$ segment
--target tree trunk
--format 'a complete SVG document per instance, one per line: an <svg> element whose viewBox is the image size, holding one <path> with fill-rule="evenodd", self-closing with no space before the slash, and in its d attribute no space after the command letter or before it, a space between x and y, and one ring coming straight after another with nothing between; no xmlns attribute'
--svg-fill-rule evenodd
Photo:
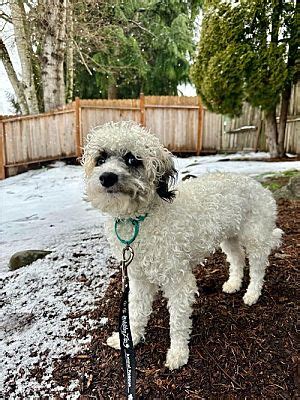
<svg viewBox="0 0 300 400"><path fill-rule="evenodd" d="M64 105L66 102L66 95L64 71L64 65L66 46L67 35L66 34L66 26L67 6L68 0L58 0L60 8L59 12L60 16L58 21L59 29L59 33L57 45L57 76L59 91L57 99L59 103L58 105Z"/></svg>
<svg viewBox="0 0 300 400"><path fill-rule="evenodd" d="M21 110L22 114L28 114L29 110L24 91L24 88L22 84L18 79L13 66L9 55L5 45L2 39L0 39L0 58L2 61L7 74L10 81L14 90L16 97L17 95L17 100Z"/></svg>
<svg viewBox="0 0 300 400"><path fill-rule="evenodd" d="M67 35L66 62L66 102L68 103L72 102L73 98L74 74L74 33L73 10L73 0L67 0L67 12L66 19Z"/></svg>
<svg viewBox="0 0 300 400"><path fill-rule="evenodd" d="M271 158L276 158L279 156L277 140L278 136L276 120L276 109L273 110L265 112L265 131L268 140L269 150L269 151Z"/></svg>
<svg viewBox="0 0 300 400"><path fill-rule="evenodd" d="M111 84L110 84L108 88L108 99L117 99L118 97L118 92L117 87L115 83Z"/></svg>
<svg viewBox="0 0 300 400"><path fill-rule="evenodd" d="M12 21L14 28L15 38L21 65L22 71L22 78L24 89L24 94L25 94L29 110L30 113L35 114L39 112L39 108L38 101L35 84L32 63L32 58L33 58L30 38L29 31L26 20L26 16L24 8L24 2L20 0L10 0L9 2L11 11Z"/></svg>
<svg viewBox="0 0 300 400"><path fill-rule="evenodd" d="M44 24L46 24L45 31L45 37L42 61L42 74L44 98L44 108L45 112L56 108L61 105L65 104L64 66L63 68L66 39L66 0L61 1L59 0L52 1L48 0L44 0Z"/></svg>
<svg viewBox="0 0 300 400"><path fill-rule="evenodd" d="M279 123L278 134L278 148L280 157L284 157L284 145L286 126L291 95L293 81L289 80L281 95L281 106ZM295 66L298 53L298 36L299 36L297 20L297 3L295 6L293 15L290 22L290 29L291 35L289 41L287 66L289 71L292 71L293 68L295 68L295 76L296 80L297 69Z"/></svg>
<svg viewBox="0 0 300 400"><path fill-rule="evenodd" d="M282 93L281 106L279 122L278 133L278 148L279 156L282 157L284 156L284 145L286 126L289 106L291 94L291 82L285 89Z"/></svg>

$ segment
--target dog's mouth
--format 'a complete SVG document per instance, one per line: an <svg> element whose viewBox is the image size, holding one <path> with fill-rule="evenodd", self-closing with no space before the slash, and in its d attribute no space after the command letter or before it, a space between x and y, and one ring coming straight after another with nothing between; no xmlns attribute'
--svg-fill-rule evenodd
<svg viewBox="0 0 300 400"><path fill-rule="evenodd" d="M130 190L129 188L115 187L108 187L110 188L105 188L104 192L107 196L108 197L115 198L124 196L129 197L133 202L133 200L137 200L140 196L140 194L138 191Z"/></svg>
<svg viewBox="0 0 300 400"><path fill-rule="evenodd" d="M120 187L107 187L109 188L104 188L102 189L105 194L112 195L130 195L130 193L122 188Z"/></svg>
<svg viewBox="0 0 300 400"><path fill-rule="evenodd" d="M125 195L127 195L129 194L119 189L115 189L109 188L111 189L105 189L103 192L103 193L107 198L108 200L111 199L115 198L116 199Z"/></svg>
<svg viewBox="0 0 300 400"><path fill-rule="evenodd" d="M107 188L103 191L105 191L105 193L110 194L116 194L120 192L121 191L115 188Z"/></svg>

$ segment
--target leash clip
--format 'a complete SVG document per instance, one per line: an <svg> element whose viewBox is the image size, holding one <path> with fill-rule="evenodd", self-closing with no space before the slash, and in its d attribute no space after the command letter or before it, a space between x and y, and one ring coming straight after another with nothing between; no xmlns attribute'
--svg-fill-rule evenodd
<svg viewBox="0 0 300 400"><path fill-rule="evenodd" d="M128 267L132 261L134 257L134 252L131 246L130 245L126 245L128 246L124 247L122 255L122 260L120 264L121 269L122 273L122 291L124 292L126 287L128 286Z"/></svg>

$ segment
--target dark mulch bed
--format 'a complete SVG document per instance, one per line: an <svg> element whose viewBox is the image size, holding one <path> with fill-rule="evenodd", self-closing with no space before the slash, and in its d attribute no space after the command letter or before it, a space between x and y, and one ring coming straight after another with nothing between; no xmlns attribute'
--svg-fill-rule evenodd
<svg viewBox="0 0 300 400"><path fill-rule="evenodd" d="M165 301L159 297L155 303L153 314L148 325L146 342L136 348L137 372L137 391L139 398L152 399L208 399L215 398L238 399L255 399L259 398L276 399L297 398L296 387L299 382L299 373L296 369L297 360L296 345L296 291L299 286L299 256L300 236L299 227L300 203L295 201L280 201L278 224L285 232L284 242L281 248L272 253L263 293L258 303L251 307L245 306L241 300L247 284L246 280L241 292L233 295L223 294L221 287L227 276L227 269L225 259L222 253L218 252L209 258L205 266L198 268L196 273L200 295L195 302L193 317L193 329L190 345L190 358L187 365L175 372L171 372L163 366L169 344L168 329L168 314ZM116 329L121 288L119 273L111 282L105 297L97 310L93 312L93 317L109 316L109 322L104 328L94 331L90 347L85 353L73 357L67 356L56 364L54 375L59 384L67 385L70 379L80 378L82 399L124 399L123 376L119 352L108 347L104 344L108 335ZM83 331L79 334L83 336L88 332Z"/></svg>

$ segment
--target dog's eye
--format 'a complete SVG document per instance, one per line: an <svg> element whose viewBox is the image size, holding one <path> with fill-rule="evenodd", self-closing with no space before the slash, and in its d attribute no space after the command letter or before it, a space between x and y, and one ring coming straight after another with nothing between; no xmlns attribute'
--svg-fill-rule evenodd
<svg viewBox="0 0 300 400"><path fill-rule="evenodd" d="M130 152L124 156L125 164L131 167L137 167L143 165L142 160L137 158Z"/></svg>
<svg viewBox="0 0 300 400"><path fill-rule="evenodd" d="M108 157L106 152L102 152L95 160L96 167L97 166L99 166L103 164L103 162L104 164L107 158Z"/></svg>

